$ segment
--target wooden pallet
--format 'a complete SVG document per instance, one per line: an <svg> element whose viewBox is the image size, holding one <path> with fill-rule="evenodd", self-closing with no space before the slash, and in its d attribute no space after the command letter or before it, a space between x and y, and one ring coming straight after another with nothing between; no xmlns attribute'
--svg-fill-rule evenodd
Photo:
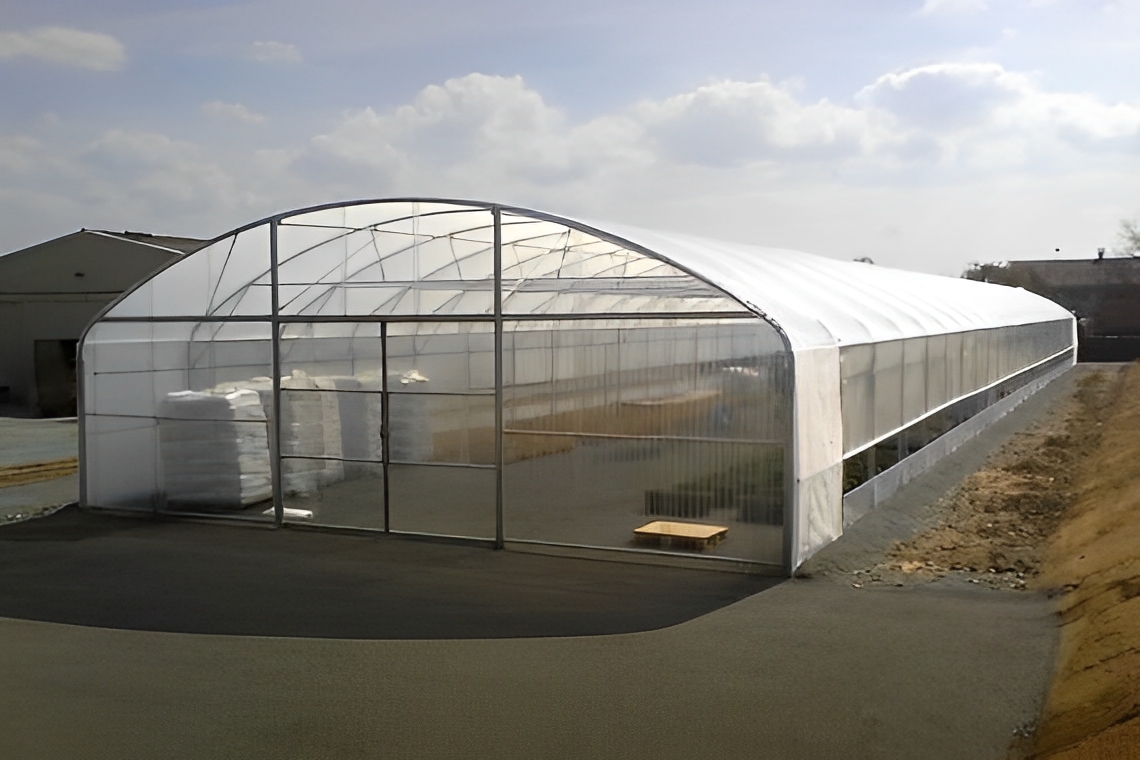
<svg viewBox="0 0 1140 760"><path fill-rule="evenodd" d="M726 526L711 525L657 520L646 524L634 530L635 541L641 543L668 544L701 550L716 545L726 537L728 530Z"/></svg>

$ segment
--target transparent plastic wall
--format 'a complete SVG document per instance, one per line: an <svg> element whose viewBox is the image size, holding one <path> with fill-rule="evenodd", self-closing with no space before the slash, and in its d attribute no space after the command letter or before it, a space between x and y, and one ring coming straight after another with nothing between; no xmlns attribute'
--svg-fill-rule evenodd
<svg viewBox="0 0 1140 760"><path fill-rule="evenodd" d="M506 323L504 518L509 539L619 548L633 546L633 530L651 519L694 521L728 527L725 539L710 553L779 565L783 558L786 453L791 415L791 366L778 333L760 320L664 320L638 319Z"/></svg>
<svg viewBox="0 0 1140 760"><path fill-rule="evenodd" d="M282 405L282 477L287 521L306 521L327 525L494 539L496 499L495 450L494 324L486 322L400 322L391 323L361 322L288 323L281 330ZM319 433L306 431L303 426L320 425Z"/></svg>
<svg viewBox="0 0 1140 760"><path fill-rule="evenodd" d="M728 538L709 553L781 565L790 415L790 359L775 329L702 280L618 241L555 221L477 204L394 201L324 208L287 215L236 233L162 271L114 305L89 332L83 347L84 503L98 506L215 514L401 532L633 548L633 528L659 517L729 526Z"/></svg>
<svg viewBox="0 0 1140 760"><path fill-rule="evenodd" d="M1054 321L845 347L841 348L841 394L845 456L902 429L931 412L998 382L1073 347L1071 321Z"/></svg>
<svg viewBox="0 0 1140 760"><path fill-rule="evenodd" d="M267 417L271 384L271 325L267 322L103 322L92 327L83 345L84 387L84 445L87 503L101 506L129 509L224 512L246 512L261 517L272 494Z"/></svg>

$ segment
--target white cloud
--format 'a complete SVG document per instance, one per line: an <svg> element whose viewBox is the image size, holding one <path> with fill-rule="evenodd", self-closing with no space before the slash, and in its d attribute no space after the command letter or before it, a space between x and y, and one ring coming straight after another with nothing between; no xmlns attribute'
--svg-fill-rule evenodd
<svg viewBox="0 0 1140 760"><path fill-rule="evenodd" d="M126 60L125 49L119 41L106 34L59 27L43 27L24 32L0 31L0 59L28 57L64 65L107 71L121 69Z"/></svg>
<svg viewBox="0 0 1140 760"><path fill-rule="evenodd" d="M640 102L586 122L574 123L520 79L471 75L425 89L407 105L383 111L370 109L348 114L336 128L312 140L312 151L291 166L295 172L321 167L312 184L336 176L334 197L419 194L492 198L579 214L802 248L842 256L871 255L877 262L955 274L971 259L1043 254L1056 245L1077 251L1083 235L1092 240L1101 226L1111 231L1122 199L1140 194L1136 151L1140 104L1108 103L1086 94L1044 91L1032 76L993 64L945 63L883 75L846 102L806 101L795 87L766 80L714 82L671 97Z"/></svg>
<svg viewBox="0 0 1140 760"><path fill-rule="evenodd" d="M211 116L243 122L256 125L263 125L268 121L264 115L254 112L244 105L239 103L228 103L220 101L212 101L202 105L202 110Z"/></svg>
<svg viewBox="0 0 1140 760"><path fill-rule="evenodd" d="M800 103L792 89L763 80L753 82L723 81L702 86L693 91L655 102L644 102L632 108L632 114L655 137L666 154L677 160L701 164L732 166L756 161L830 159L861 154L871 150L876 143L889 138L883 119L875 112L836 105L825 99L815 103Z"/></svg>
<svg viewBox="0 0 1140 760"><path fill-rule="evenodd" d="M964 13L986 11L989 3L985 0L925 0L920 12L924 14L945 13Z"/></svg>
<svg viewBox="0 0 1140 760"><path fill-rule="evenodd" d="M1131 153L1140 130L1140 104L1109 104L1085 94L1043 91L1030 76L989 63L945 63L886 74L857 93L849 104L804 101L793 87L767 81L717 81L671 97L639 103L577 125L519 79L474 74L425 88L409 104L382 112L369 108L345 115L339 126L311 140L314 157L340 160L354 171L370 170L397 187L427 177L464 186L497 183L523 187L546 187L676 164L723 171L756 165L770 172L841 176L859 182L909 181L924 176L939 181L997 171L1049 172L1059 170L1067 162Z"/></svg>
<svg viewBox="0 0 1140 760"><path fill-rule="evenodd" d="M482 177L512 175L542 184L568 180L594 172L609 162L623 164L647 159L647 149L639 143L642 130L628 118L603 117L583 125L571 126L560 111L550 106L519 77L508 78L473 74L423 89L411 103L380 115L370 108L346 116L338 128L312 140L317 151L378 169L395 178L429 170Z"/></svg>
<svg viewBox="0 0 1140 760"><path fill-rule="evenodd" d="M1106 13L1112 14L1121 13L1134 13L1140 11L1140 0L1114 0L1104 4L1103 9Z"/></svg>
<svg viewBox="0 0 1140 760"><path fill-rule="evenodd" d="M998 107L1019 101L1035 88L1024 74L1007 72L1000 65L991 63L944 63L919 67L882 76L855 96L858 102L890 111L905 123L939 133L978 123L989 117Z"/></svg>
<svg viewBox="0 0 1140 760"><path fill-rule="evenodd" d="M248 57L260 62L273 63L300 63L303 59L300 51L295 45L276 41L256 41L249 47Z"/></svg>
<svg viewBox="0 0 1140 760"><path fill-rule="evenodd" d="M245 209L258 208L272 193L272 185L280 179L270 171L251 171L258 161L243 157L218 155L195 143L158 133L115 129L106 132L79 152L77 157L83 166L90 185L105 194L99 199L100 205L127 200L130 205L154 208L170 207L191 210Z"/></svg>
<svg viewBox="0 0 1140 760"><path fill-rule="evenodd" d="M1088 94L1044 91L1030 76L990 63L943 63L883 76L856 95L856 102L866 107L882 109L897 119L897 137L926 142L936 150L938 162L947 167L971 171L1017 169L1035 172L1055 171L1070 161L1090 166L1100 155L1133 155L1140 132L1140 103L1108 103Z"/></svg>
<svg viewBox="0 0 1140 760"><path fill-rule="evenodd" d="M1088 94L1045 90L1033 76L987 63L941 63L882 75L845 101L807 99L799 88L766 80L713 82L668 97L632 103L592 119L575 121L520 78L472 74L425 88L403 106L348 112L320 136L257 150L215 148L157 133L123 129L108 131L79 148L51 144L68 133L0 137L0 199L19 196L20 224L52 224L62 207L79 226L137 227L207 236L280 210L339 199L399 195L489 198L578 215L795 247L849 257L868 254L881 264L907 265L955 274L968 259L1015 256L1018 246L1077 249L1082 236L1058 228L1080 230L1090 239L1103 226L1110 246L1116 219L1135 212L1126 199L1140 197L1140 103L1108 103ZM259 117L246 107L218 101L201 106L207 113L243 121Z"/></svg>
<svg viewBox="0 0 1140 760"><path fill-rule="evenodd" d="M0 135L0 168L4 175L11 177L17 175L31 175L43 167L50 154L49 149L40 141L25 135L14 135L8 136Z"/></svg>

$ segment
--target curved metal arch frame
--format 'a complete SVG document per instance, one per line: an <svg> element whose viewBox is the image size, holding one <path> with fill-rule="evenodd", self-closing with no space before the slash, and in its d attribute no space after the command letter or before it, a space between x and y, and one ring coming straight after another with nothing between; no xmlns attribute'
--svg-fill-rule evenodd
<svg viewBox="0 0 1140 760"><path fill-rule="evenodd" d="M394 203L427 203L490 211L494 221L494 314L489 318L462 317L459 321L493 321L495 326L496 511L494 548L501 549L505 546L503 518L503 400L502 217L503 213L561 225L623 247L669 265L697 279L741 306L743 311L772 327L780 339L787 357L793 408L796 394L796 358L787 332L775 319L756 306L743 301L691 268L636 242L566 217L523 207L486 201L432 197L405 196L332 202L277 213L230 230L211 239L197 251L170 261L108 303L87 325L80 337L77 352L79 504L87 507L87 469L83 349L92 328L104 320L113 309L144 285L187 258L198 254L219 242L265 225L269 225L271 296L271 314L267 317L215 317L204 321L230 322L245 321L270 324L273 374L273 433L270 437L270 455L275 528L285 526L280 465L280 325L300 320L280 316L277 249L277 226L293 217L325 210ZM788 465L784 469L783 573L791 574L797 528L795 487L798 469L795 415L793 410L785 446ZM338 317L327 320L338 322L360 320L352 317ZM159 320L131 317L122 321L144 322ZM558 319L569 315L542 315L542 319ZM433 216L452 212L440 211L422 215ZM422 321L425 315L413 315L410 319ZM627 315L602 315L606 318L622 318ZM385 527L389 525L385 498ZM380 317L379 322L396 321Z"/></svg>

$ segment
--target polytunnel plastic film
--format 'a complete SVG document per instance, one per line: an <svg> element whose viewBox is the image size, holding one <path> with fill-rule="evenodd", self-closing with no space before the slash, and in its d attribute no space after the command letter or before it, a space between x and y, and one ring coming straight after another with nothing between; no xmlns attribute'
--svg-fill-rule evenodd
<svg viewBox="0 0 1140 760"><path fill-rule="evenodd" d="M169 267L119 301L93 327L84 346L84 501L88 504L272 519L275 498L284 522L693 554L694 547L634 543L633 527L656 518L727 523L728 538L704 554L782 565L789 456L791 364L779 334L736 301L692 274L625 242L555 219L479 205L399 201L316 209L244 229ZM134 349L161 358L141 366L99 359L134 342ZM553 488L571 472L574 489ZM534 478L544 466L556 476Z"/></svg>

